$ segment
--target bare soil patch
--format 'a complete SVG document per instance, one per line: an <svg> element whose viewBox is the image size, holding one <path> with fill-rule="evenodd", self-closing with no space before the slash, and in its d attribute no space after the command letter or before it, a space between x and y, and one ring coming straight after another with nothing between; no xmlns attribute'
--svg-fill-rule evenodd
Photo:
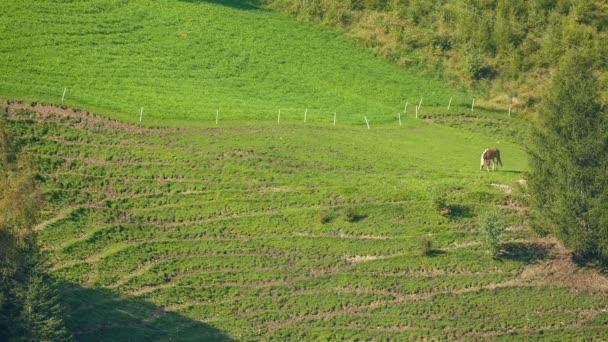
<svg viewBox="0 0 608 342"><path fill-rule="evenodd" d="M121 130L126 132L139 134L162 133L195 133L218 134L224 132L234 132L242 134L248 134L257 133L259 130L251 129L224 129L226 128L209 129L157 127L150 127L121 121L110 118L84 110L46 103L16 101L0 99L0 108L3 108L4 114L10 117L24 117L24 111L31 111L36 113L36 118L41 121L62 123L77 128L90 128L105 130Z"/></svg>
<svg viewBox="0 0 608 342"><path fill-rule="evenodd" d="M547 259L530 266L523 271L518 279L518 283L539 286L547 285L554 286L565 286L577 291L583 291L595 293L608 293L608 275L604 274L597 270L584 268L577 265L573 260L573 253L565 247L559 240L553 237L540 239L539 242L549 247L548 251L549 255Z"/></svg>

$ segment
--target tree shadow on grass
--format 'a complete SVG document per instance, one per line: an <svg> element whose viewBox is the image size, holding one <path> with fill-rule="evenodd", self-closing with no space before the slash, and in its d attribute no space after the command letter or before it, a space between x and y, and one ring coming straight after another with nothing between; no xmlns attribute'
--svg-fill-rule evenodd
<svg viewBox="0 0 608 342"><path fill-rule="evenodd" d="M199 3L211 3L242 10L256 10L260 9L258 0L179 0L179 1L198 4Z"/></svg>
<svg viewBox="0 0 608 342"><path fill-rule="evenodd" d="M468 206L457 204L453 205L449 205L448 207L449 211L449 217L452 219L458 219L471 218L473 217L473 213L472 209Z"/></svg>
<svg viewBox="0 0 608 342"><path fill-rule="evenodd" d="M524 174L524 171L519 170L503 169L501 170L499 170L499 172L506 173L520 174Z"/></svg>
<svg viewBox="0 0 608 342"><path fill-rule="evenodd" d="M344 219L348 222L353 223L359 222L363 220L368 217L367 215L363 214L356 214L352 216L348 216Z"/></svg>
<svg viewBox="0 0 608 342"><path fill-rule="evenodd" d="M505 243L503 246L503 251L499 257L510 260L518 261L526 263L533 263L544 259L548 257L549 253L548 248L544 245L536 243L522 243L519 242L515 243Z"/></svg>
<svg viewBox="0 0 608 342"><path fill-rule="evenodd" d="M431 249L428 253L424 254L428 257L436 257L442 255L444 255L446 252L442 250L438 249Z"/></svg>
<svg viewBox="0 0 608 342"><path fill-rule="evenodd" d="M235 341L217 329L207 324L196 321L174 312L168 312L153 304L137 298L129 297L119 297L113 290L100 288L85 288L71 284L63 284L61 294L62 303L64 307L64 319L69 332L73 335L76 341Z"/></svg>

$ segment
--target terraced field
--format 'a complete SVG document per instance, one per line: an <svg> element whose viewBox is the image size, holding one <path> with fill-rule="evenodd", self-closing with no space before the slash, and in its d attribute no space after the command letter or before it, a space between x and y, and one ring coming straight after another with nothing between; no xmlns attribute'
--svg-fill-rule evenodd
<svg viewBox="0 0 608 342"><path fill-rule="evenodd" d="M53 274L60 282L68 327L78 341L259 340L520 340L525 338L553 340L608 340L608 283L605 276L574 266L567 250L554 240L536 237L527 229L525 219L525 121L501 108L470 108L477 95L439 79L419 76L377 57L335 32L301 23L247 1L8 0L0 16L0 98L20 101L0 101L0 109L39 169L47 204L36 229ZM507 225L499 258L493 258L479 229L485 212L497 212ZM483 147L499 146L505 165L497 172L479 172L479 157ZM421 104L419 120L415 118L416 106Z"/></svg>
<svg viewBox="0 0 608 342"><path fill-rule="evenodd" d="M505 167L496 173L480 172L477 167L479 148L487 140L472 129L456 129L426 121L408 119L403 127L391 126L372 130L349 126L264 126L236 129L152 129L133 126L89 114L38 104L1 103L41 168L50 205L39 228L39 241L48 253L53 274L62 281L68 324L78 340L206 340L505 339L605 339L608 314L605 279L574 267L565 251L553 240L534 238L524 225L518 185L525 169L524 155L509 136L501 136ZM478 216L493 207L501 211L509 225L501 258L495 259L487 251L478 230ZM435 196L444 196L450 213L435 209ZM432 240L432 253L422 255L422 238Z"/></svg>

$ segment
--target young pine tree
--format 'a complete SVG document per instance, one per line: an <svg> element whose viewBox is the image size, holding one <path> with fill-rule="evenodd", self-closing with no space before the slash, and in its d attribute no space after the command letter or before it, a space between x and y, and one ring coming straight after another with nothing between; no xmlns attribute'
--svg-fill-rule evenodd
<svg viewBox="0 0 608 342"><path fill-rule="evenodd" d="M567 54L563 59L554 80L544 97L540 122L533 130L531 144L529 148L530 163L529 188L532 199L532 219L536 230L545 233L552 233L563 241L566 246L573 249L579 256L595 258L604 263L608 262L608 153L608 131L606 115L599 104L598 83L593 75L592 60L578 52Z"/></svg>
<svg viewBox="0 0 608 342"><path fill-rule="evenodd" d="M0 341L66 341L72 338L65 328L57 291L50 277L46 275L34 234L33 229L42 200L35 178L35 169L27 157L19 151L7 122L0 118Z"/></svg>
<svg viewBox="0 0 608 342"><path fill-rule="evenodd" d="M44 270L39 270L40 265L33 265L33 268L25 283L21 284L19 289L20 315L18 319L18 329L19 340L26 341L70 341L71 337L65 326L63 319L63 312L54 280L45 273Z"/></svg>

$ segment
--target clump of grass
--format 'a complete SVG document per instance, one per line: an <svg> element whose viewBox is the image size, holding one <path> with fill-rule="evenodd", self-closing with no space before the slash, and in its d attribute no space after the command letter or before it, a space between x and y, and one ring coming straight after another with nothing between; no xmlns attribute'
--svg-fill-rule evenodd
<svg viewBox="0 0 608 342"><path fill-rule="evenodd" d="M319 213L318 218L320 223L323 224L329 223L332 219L332 217L329 213L322 211L320 212Z"/></svg>
<svg viewBox="0 0 608 342"><path fill-rule="evenodd" d="M431 255L433 250L432 247L432 241L431 237L427 236L423 236L420 240L420 251L423 256L429 256Z"/></svg>
<svg viewBox="0 0 608 342"><path fill-rule="evenodd" d="M447 203L447 196L445 192L440 190L436 190L432 192L432 200L433 208L438 211L441 215L446 216L450 216L451 212L449 205Z"/></svg>
<svg viewBox="0 0 608 342"><path fill-rule="evenodd" d="M344 214L344 220L348 222L356 222L366 217L366 215L360 214L356 209L352 207L349 207L345 209Z"/></svg>

